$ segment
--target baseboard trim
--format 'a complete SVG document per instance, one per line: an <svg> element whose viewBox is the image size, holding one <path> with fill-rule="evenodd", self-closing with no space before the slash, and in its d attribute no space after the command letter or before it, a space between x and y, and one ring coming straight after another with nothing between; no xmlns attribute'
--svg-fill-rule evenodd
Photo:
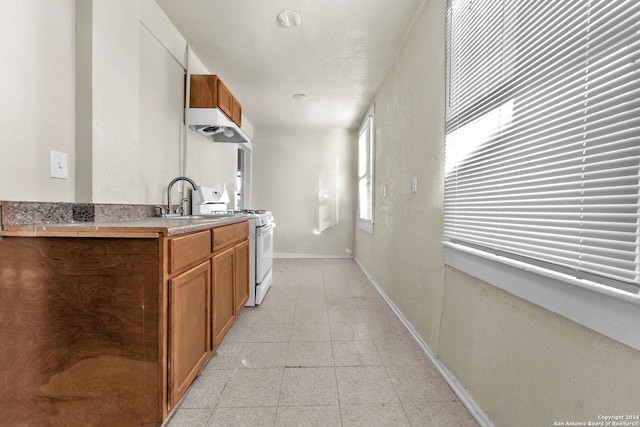
<svg viewBox="0 0 640 427"><path fill-rule="evenodd" d="M307 259L352 259L355 258L351 255L337 255L315 254L308 254L286 253L274 253L274 258L276 259L280 258L281 259L300 258Z"/></svg>
<svg viewBox="0 0 640 427"><path fill-rule="evenodd" d="M355 261L366 276L376 289L387 304L407 329L423 350L427 357L440 373L444 379L449 385L460 400L463 405L468 409L470 413L482 427L494 427L488 417L477 404L463 386L459 382L455 376L438 358L398 308L383 290L376 282L356 256Z"/></svg>

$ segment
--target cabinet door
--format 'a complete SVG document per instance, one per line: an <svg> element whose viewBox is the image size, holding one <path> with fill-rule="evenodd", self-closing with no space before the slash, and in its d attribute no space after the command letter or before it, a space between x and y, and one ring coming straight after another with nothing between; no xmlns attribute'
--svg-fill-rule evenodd
<svg viewBox="0 0 640 427"><path fill-rule="evenodd" d="M233 98L230 92L227 87L223 84L221 80L218 80L217 85L217 99L218 109L224 113L232 121Z"/></svg>
<svg viewBox="0 0 640 427"><path fill-rule="evenodd" d="M211 273L209 260L171 279L169 285L169 339L170 343L169 356L170 399L171 407L175 406L195 378L208 358L210 347L210 287Z"/></svg>
<svg viewBox="0 0 640 427"><path fill-rule="evenodd" d="M239 126L241 126L242 112L242 108L240 103L234 98L232 100L232 121L236 123Z"/></svg>
<svg viewBox="0 0 640 427"><path fill-rule="evenodd" d="M213 290L212 295L213 318L212 333L213 337L212 348L216 347L232 324L234 317L234 266L235 248L231 247L215 256L212 259Z"/></svg>
<svg viewBox="0 0 640 427"><path fill-rule="evenodd" d="M194 108L217 108L217 98L218 100L217 87L218 79L216 75L200 75L192 74L190 80L190 96L189 98L190 102L189 107Z"/></svg>
<svg viewBox="0 0 640 427"><path fill-rule="evenodd" d="M247 240L235 246L235 314L236 315L242 310L249 297L249 241Z"/></svg>

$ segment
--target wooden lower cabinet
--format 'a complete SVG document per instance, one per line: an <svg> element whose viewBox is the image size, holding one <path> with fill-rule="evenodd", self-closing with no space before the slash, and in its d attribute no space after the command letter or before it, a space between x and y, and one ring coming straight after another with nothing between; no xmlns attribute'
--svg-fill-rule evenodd
<svg viewBox="0 0 640 427"><path fill-rule="evenodd" d="M160 262L162 251L161 240L149 238L5 237L0 235L0 426L108 426L137 427L158 426L162 424L167 405L163 398L164 380L160 373L164 372L162 276Z"/></svg>
<svg viewBox="0 0 640 427"><path fill-rule="evenodd" d="M170 339L169 354L170 390L169 397L172 408L177 404L197 375L207 360L211 349L210 324L210 304L211 272L210 263L208 260L174 278L169 282L169 333Z"/></svg>
<svg viewBox="0 0 640 427"><path fill-rule="evenodd" d="M121 231L116 238L106 235L100 237L24 237L0 235L0 425L15 426L160 426L185 393L239 313L248 290L248 225L247 221L168 238L154 231L136 230L142 237L128 237Z"/></svg>
<svg viewBox="0 0 640 427"><path fill-rule="evenodd" d="M212 285L213 328L212 333L213 336L212 349L216 347L231 326L234 319L234 248L232 247L216 255L212 259L212 272L213 276Z"/></svg>
<svg viewBox="0 0 640 427"><path fill-rule="evenodd" d="M235 247L235 279L234 288L235 294L234 298L235 304L235 314L237 315L244 307L249 298L249 258L250 254L249 249L249 241L247 239Z"/></svg>
<svg viewBox="0 0 640 427"><path fill-rule="evenodd" d="M248 223L240 223L213 230L213 243L214 255L212 259L212 350L219 344L248 299L249 293L249 258Z"/></svg>

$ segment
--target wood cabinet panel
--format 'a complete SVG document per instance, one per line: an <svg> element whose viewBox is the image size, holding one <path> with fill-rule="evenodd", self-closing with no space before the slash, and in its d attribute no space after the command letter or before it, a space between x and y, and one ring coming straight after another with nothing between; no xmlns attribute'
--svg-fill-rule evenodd
<svg viewBox="0 0 640 427"><path fill-rule="evenodd" d="M234 319L234 290L233 285L235 270L234 265L235 249L232 247L216 255L212 259L212 286L213 290L212 295L212 349L217 346L227 331L231 326Z"/></svg>
<svg viewBox="0 0 640 427"><path fill-rule="evenodd" d="M0 237L0 403L1 425L128 426L160 426L186 390L233 322L245 293L244 282L248 272L248 264L244 268L249 224L245 222L216 228L219 250L214 254L211 250L215 240L211 230L173 237L126 238L90 237Z"/></svg>
<svg viewBox="0 0 640 427"><path fill-rule="evenodd" d="M248 222L244 222L225 226L213 229L212 243L214 252L215 252L235 243L244 240L248 238L249 227Z"/></svg>
<svg viewBox="0 0 640 427"><path fill-rule="evenodd" d="M192 74L190 78L190 89L189 108L217 108L218 97L217 92L217 84L218 78L214 75L202 75Z"/></svg>
<svg viewBox="0 0 640 427"><path fill-rule="evenodd" d="M218 79L217 84L217 95L218 107L231 121L233 118L232 112L233 106L233 98L230 91L228 89L222 82L222 81Z"/></svg>
<svg viewBox="0 0 640 427"><path fill-rule="evenodd" d="M236 98L232 98L232 118L231 116L232 121L236 123L240 127L242 123L242 109L241 105L237 100Z"/></svg>
<svg viewBox="0 0 640 427"><path fill-rule="evenodd" d="M24 425L105 426L160 425L163 419L160 371L161 265L162 250L159 239L61 238L0 237L0 408L2 425L19 426Z"/></svg>
<svg viewBox="0 0 640 427"><path fill-rule="evenodd" d="M172 408L176 405L198 374L208 357L211 346L210 323L210 287L211 273L210 263L208 260L170 280L169 291L169 329L170 393L169 397Z"/></svg>
<svg viewBox="0 0 640 427"><path fill-rule="evenodd" d="M211 232L209 230L174 238L169 241L170 263L170 272L175 273L181 269L205 259L211 252Z"/></svg>
<svg viewBox="0 0 640 427"><path fill-rule="evenodd" d="M238 315L243 308L249 297L249 258L250 254L249 247L249 241L246 240L236 246L235 247L235 275L234 290L235 294L234 298L235 304L235 308L234 315Z"/></svg>

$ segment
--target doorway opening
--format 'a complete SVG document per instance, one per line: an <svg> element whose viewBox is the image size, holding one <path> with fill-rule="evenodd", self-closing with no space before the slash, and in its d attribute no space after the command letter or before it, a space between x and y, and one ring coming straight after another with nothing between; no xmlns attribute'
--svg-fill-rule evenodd
<svg viewBox="0 0 640 427"><path fill-rule="evenodd" d="M250 143L238 144L237 157L236 178L235 182L234 199L235 209L251 209L251 168L252 148Z"/></svg>

